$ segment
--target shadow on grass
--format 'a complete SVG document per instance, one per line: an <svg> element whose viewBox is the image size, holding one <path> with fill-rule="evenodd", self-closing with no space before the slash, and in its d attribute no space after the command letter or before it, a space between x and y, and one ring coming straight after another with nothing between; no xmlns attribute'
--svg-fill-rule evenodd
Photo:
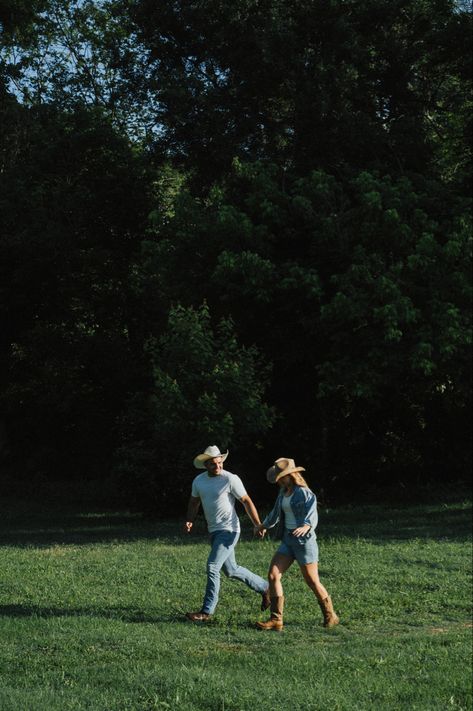
<svg viewBox="0 0 473 711"><path fill-rule="evenodd" d="M55 545L84 545L114 542L155 541L165 545L191 545L208 541L203 520L199 522L191 535L185 535L182 531L182 521L151 520L138 513L122 512L89 512L40 510L15 503L10 506L2 501L0 508L3 512L0 521L0 545L44 547ZM471 540L472 509L471 501L458 503L412 506L401 508L392 508L385 506L370 506L320 510L318 534L322 539L333 538L365 539L382 544L397 540L420 539L445 539L459 541ZM243 540L251 539L250 524L240 510L243 527Z"/></svg>
<svg viewBox="0 0 473 711"><path fill-rule="evenodd" d="M181 521L167 521L153 520L138 513L124 512L90 512L64 511L40 510L33 508L27 510L22 506L17 509L14 503L10 508L2 504L3 512L0 518L0 546L31 547L49 547L55 545L87 545L99 543L147 541L156 541L164 544L183 545L206 541L208 537L202 524L191 536L183 534Z"/></svg>
<svg viewBox="0 0 473 711"><path fill-rule="evenodd" d="M464 542L471 540L472 530L472 501L467 502L432 505L413 506L400 508L395 508L376 506L325 511L321 511L319 526L323 537L344 538L361 538L375 541L380 543L413 539L444 539Z"/></svg>
<svg viewBox="0 0 473 711"><path fill-rule="evenodd" d="M0 605L0 617L19 618L44 618L81 617L107 619L116 620L131 623L151 624L164 623L173 623L180 622L187 623L183 613L177 611L164 614L155 614L147 613L131 608L114 607L102 609L98 608L68 608L42 607L34 605L28 605L12 604L10 605Z"/></svg>

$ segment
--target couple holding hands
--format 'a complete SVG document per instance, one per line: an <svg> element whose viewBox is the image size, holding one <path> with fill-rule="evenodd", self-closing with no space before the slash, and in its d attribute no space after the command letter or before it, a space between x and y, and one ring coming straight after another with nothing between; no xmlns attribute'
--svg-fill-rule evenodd
<svg viewBox="0 0 473 711"><path fill-rule="evenodd" d="M207 583L201 611L186 613L187 618L195 622L204 622L210 619L217 605L219 593L221 569L227 577L239 580L261 595L261 610L270 609L270 621L255 623L260 630L282 631L284 600L281 577L296 559L306 583L316 596L323 615L325 627L334 627L340 620L334 611L331 599L318 577L318 548L315 531L318 521L316 496L309 488L301 473L306 470L302 467L296 467L293 459L279 458L265 474L269 482L277 484L280 490L273 508L261 524L258 513L240 478L224 469L223 464L228 455L228 451L222 454L217 446L210 446L194 459L194 467L203 470L193 481L184 530L189 534L201 504L207 522L210 538L211 549L207 562ZM271 561L267 581L247 569L237 564L234 550L240 535L240 524L235 509L235 500L241 501L258 537L263 537L267 529L275 528L280 544Z"/></svg>

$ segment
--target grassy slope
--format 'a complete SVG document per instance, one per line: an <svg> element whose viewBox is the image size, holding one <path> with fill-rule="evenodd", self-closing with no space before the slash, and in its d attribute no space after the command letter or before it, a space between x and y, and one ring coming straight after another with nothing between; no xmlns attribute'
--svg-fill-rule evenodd
<svg viewBox="0 0 473 711"><path fill-rule="evenodd" d="M0 524L0 707L2 711L132 710L165 709L244 711L390 709L471 709L471 537L471 504L461 503L394 510L379 507L320 512L321 578L331 594L344 624L329 632L320 627L321 612L295 566L285 575L286 627L282 634L258 632L250 624L259 617L259 598L241 584L223 580L221 599L214 621L205 627L184 621L183 612L200 606L205 579L204 564L208 549L204 532L185 539L179 535L178 524L149 522L128 514L31 513L18 507ZM237 549L239 562L264 575L276 544L251 540L247 533Z"/></svg>

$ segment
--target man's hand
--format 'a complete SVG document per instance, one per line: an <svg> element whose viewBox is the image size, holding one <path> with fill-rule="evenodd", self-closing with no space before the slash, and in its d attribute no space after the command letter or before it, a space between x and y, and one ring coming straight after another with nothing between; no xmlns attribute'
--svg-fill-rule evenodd
<svg viewBox="0 0 473 711"><path fill-rule="evenodd" d="M193 523L196 517L199 510L200 504L200 498L191 496L189 500L188 505L186 516L186 520L184 524L184 533L189 534L193 526Z"/></svg>
<svg viewBox="0 0 473 711"><path fill-rule="evenodd" d="M255 528L261 526L261 522L256 508L250 497L248 495L244 495L240 500L244 507L246 512L252 523ZM259 533L260 537L263 536Z"/></svg>
<svg viewBox="0 0 473 711"><path fill-rule="evenodd" d="M264 524L259 524L254 526L254 535L260 537L258 538L263 538L265 534L267 529L262 525Z"/></svg>
<svg viewBox="0 0 473 711"><path fill-rule="evenodd" d="M305 525L297 528L292 531L292 534L297 537L300 537L305 535L310 529L310 525Z"/></svg>

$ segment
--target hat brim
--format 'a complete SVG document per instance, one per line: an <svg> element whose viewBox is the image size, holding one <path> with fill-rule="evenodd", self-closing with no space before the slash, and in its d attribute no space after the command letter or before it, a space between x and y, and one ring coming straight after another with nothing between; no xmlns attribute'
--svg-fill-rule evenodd
<svg viewBox="0 0 473 711"><path fill-rule="evenodd" d="M286 469L281 471L277 465L274 465L267 470L266 477L269 483L276 483L281 478L292 473L301 472L305 471L305 467L289 467Z"/></svg>
<svg viewBox="0 0 473 711"><path fill-rule="evenodd" d="M194 459L193 464L195 468L200 469L205 469L205 462L216 457L209 455L204 453L204 454L199 455ZM214 456L222 456L222 463L228 457L229 451Z"/></svg>
<svg viewBox="0 0 473 711"><path fill-rule="evenodd" d="M294 468L289 468L286 470L284 470L277 475L275 479L275 483L280 479L285 476L292 474L292 473L301 472L305 471L305 468L301 467L292 467Z"/></svg>

